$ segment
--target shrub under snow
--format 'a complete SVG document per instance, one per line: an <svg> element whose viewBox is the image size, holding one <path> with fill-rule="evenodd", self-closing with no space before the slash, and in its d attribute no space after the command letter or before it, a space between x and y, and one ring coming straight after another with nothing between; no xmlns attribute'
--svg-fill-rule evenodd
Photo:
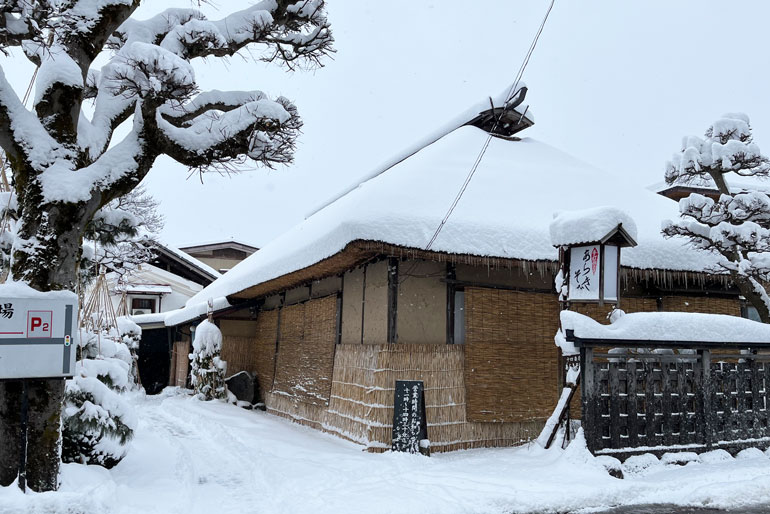
<svg viewBox="0 0 770 514"><path fill-rule="evenodd" d="M135 377L133 373L134 359L128 347L115 332L98 334L84 333L78 349L80 358L76 365L76 375L66 383L62 427L62 461L75 462L113 467L124 457L136 426L136 418L132 408L119 393L135 387Z"/></svg>
<svg viewBox="0 0 770 514"><path fill-rule="evenodd" d="M190 355L191 365L191 380L195 393L208 400L213 399L227 399L227 394L225 380L226 362L221 360L220 355L222 344L222 335L218 327L208 320L204 320L196 327L193 344L193 351Z"/></svg>

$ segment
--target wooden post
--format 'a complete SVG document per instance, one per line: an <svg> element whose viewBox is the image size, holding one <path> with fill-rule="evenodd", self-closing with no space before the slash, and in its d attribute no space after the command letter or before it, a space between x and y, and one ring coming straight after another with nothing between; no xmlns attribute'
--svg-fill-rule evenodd
<svg viewBox="0 0 770 514"><path fill-rule="evenodd" d="M399 289L399 260L392 256L388 261L388 282L387 333L387 339L388 343L393 344L397 342L397 312Z"/></svg>
<svg viewBox="0 0 770 514"><path fill-rule="evenodd" d="M582 424L584 428L584 433L589 451L594 452L598 449L597 438L597 416L596 412L598 408L596 396L595 370L593 360L593 348L589 347L580 347L581 373L581 382Z"/></svg>
<svg viewBox="0 0 770 514"><path fill-rule="evenodd" d="M639 418L638 412L637 389L637 373L636 369L637 363L629 359L626 363L626 372L627 412L628 436L628 442L630 447L635 447L639 445L638 439L639 433L639 426L638 422Z"/></svg>
<svg viewBox="0 0 770 514"><path fill-rule="evenodd" d="M620 448L620 433L621 429L620 416L620 397L619 362L612 362L610 361L608 365L608 379L610 427L610 439L612 448Z"/></svg>
<svg viewBox="0 0 770 514"><path fill-rule="evenodd" d="M661 401L663 444L667 446L671 445L673 441L673 427L672 418L673 410L672 406L671 379L670 373L671 369L671 363L667 362L661 358L661 393L662 391Z"/></svg>
<svg viewBox="0 0 770 514"><path fill-rule="evenodd" d="M703 419L702 423L703 425L704 443L709 450L712 446L713 442L714 419L713 404L713 389L711 377L711 355L709 350L702 350L700 353L701 357L702 373L702 389L703 393L702 398Z"/></svg>

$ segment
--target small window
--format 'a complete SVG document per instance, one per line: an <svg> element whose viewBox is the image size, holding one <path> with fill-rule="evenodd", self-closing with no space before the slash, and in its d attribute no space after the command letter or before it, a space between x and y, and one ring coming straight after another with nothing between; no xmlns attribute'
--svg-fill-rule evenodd
<svg viewBox="0 0 770 514"><path fill-rule="evenodd" d="M132 314L155 313L155 299L151 298L133 298L131 302Z"/></svg>
<svg viewBox="0 0 770 514"><path fill-rule="evenodd" d="M743 317L747 318L754 321L761 322L761 320L757 310L753 305L745 304L743 311Z"/></svg>
<svg viewBox="0 0 770 514"><path fill-rule="evenodd" d="M454 344L465 344L465 299L464 290L460 289L454 290L454 315L453 319L454 323L453 330L453 340Z"/></svg>

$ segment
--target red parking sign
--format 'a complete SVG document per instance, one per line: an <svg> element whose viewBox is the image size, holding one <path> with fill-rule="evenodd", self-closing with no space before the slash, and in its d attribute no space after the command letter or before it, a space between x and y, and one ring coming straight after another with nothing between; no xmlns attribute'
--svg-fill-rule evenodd
<svg viewBox="0 0 770 514"><path fill-rule="evenodd" d="M28 311L27 318L27 338L52 338L52 311Z"/></svg>

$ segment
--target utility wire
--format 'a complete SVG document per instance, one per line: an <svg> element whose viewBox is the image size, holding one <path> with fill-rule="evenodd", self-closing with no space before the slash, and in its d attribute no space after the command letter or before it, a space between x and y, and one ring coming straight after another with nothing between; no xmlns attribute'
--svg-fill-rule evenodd
<svg viewBox="0 0 770 514"><path fill-rule="evenodd" d="M493 134L499 123L506 109L502 109L499 115L495 117L495 121L479 153L466 178L451 205L426 246L425 251L429 250L435 242L450 217L460 201L477 170L490 144ZM522 63L517 74L514 82L509 90L505 100L504 107L508 104L514 95L526 67L535 48L556 0L551 0L550 4Z"/></svg>

